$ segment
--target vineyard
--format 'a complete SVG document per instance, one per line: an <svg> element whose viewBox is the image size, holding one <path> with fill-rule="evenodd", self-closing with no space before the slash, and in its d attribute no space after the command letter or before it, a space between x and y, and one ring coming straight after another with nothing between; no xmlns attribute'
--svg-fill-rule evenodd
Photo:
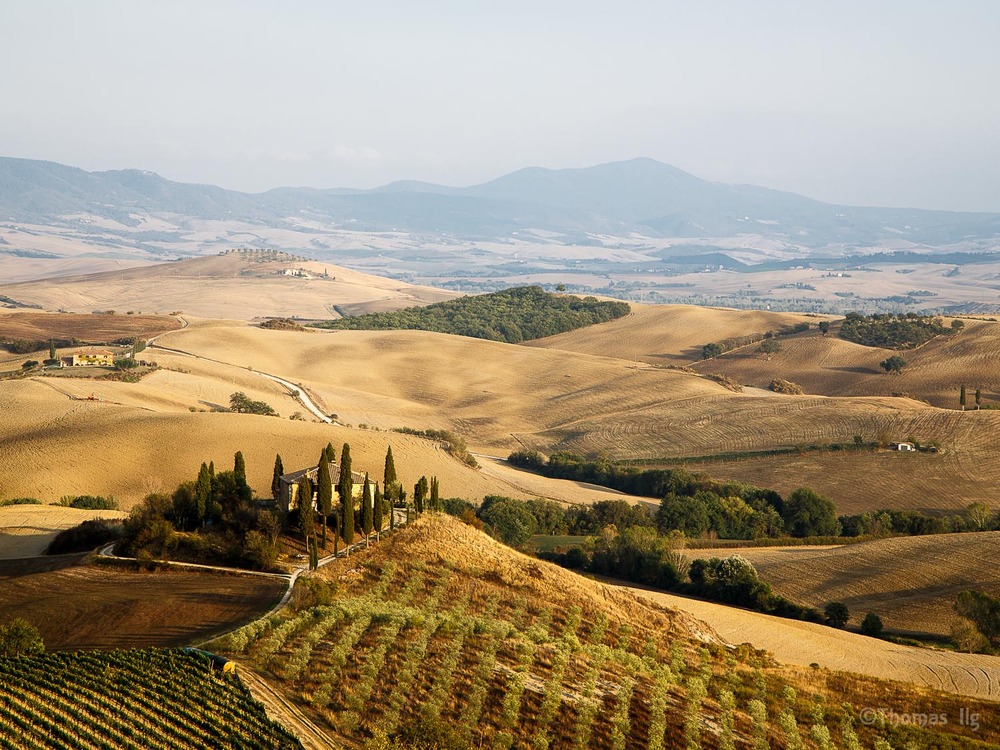
<svg viewBox="0 0 1000 750"><path fill-rule="evenodd" d="M0 748L7 750L34 748L76 748L144 750L150 748L179 750L193 748L302 748L299 742L279 725L267 719L262 708L237 679L214 674L207 660L175 650L148 649L105 652L52 653L30 658L0 659Z"/></svg>
<svg viewBox="0 0 1000 750"><path fill-rule="evenodd" d="M300 607L237 630L219 645L276 678L283 693L335 735L376 748L394 739L406 746L419 740L441 748L493 747L504 748L766 748L891 747L925 746L929 735L912 727L865 726L848 701L865 699L865 691L823 675L814 681L778 666L766 655L747 646L726 647L675 612L644 606L633 598L524 557L449 519L430 517L350 562L351 568L332 566L325 571L337 593L329 603ZM949 729L948 747L976 747L967 739Z"/></svg>

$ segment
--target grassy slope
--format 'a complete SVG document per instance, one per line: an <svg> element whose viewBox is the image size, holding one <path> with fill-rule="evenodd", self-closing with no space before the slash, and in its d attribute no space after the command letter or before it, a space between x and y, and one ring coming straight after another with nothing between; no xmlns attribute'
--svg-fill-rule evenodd
<svg viewBox="0 0 1000 750"><path fill-rule="evenodd" d="M337 427L317 423L237 414L192 413L149 400L143 406L140 387L108 382L111 391L97 390L101 396L111 393L129 394L134 403L123 406L108 402L73 401L39 381L0 382L5 402L11 406L11 418L3 423L4 440L0 445L0 466L11 467L0 475L0 497L35 496L50 502L66 494L111 494L126 508L151 491L171 491L180 483L194 478L202 461L214 460L219 469L231 468L234 453L240 449L246 457L249 481L260 496L269 496L275 453L281 453L287 471L315 464L320 451L330 441L339 449L344 442L350 442L355 470L367 471L380 480L387 446L392 444L400 479L411 486L421 474L438 475L444 494L467 494L470 498L499 491L517 492L503 484L483 476L449 456L432 441L399 434Z"/></svg>
<svg viewBox="0 0 1000 750"><path fill-rule="evenodd" d="M662 607L630 591L600 584L520 554L451 519L428 518L379 545L321 570L318 575L336 586L333 599L325 606L288 611L265 628L248 628L229 639L229 647L269 676L269 681L336 738L362 739L377 731L453 741L457 747L477 746L481 737L496 743L508 733L514 746L572 747L587 725L593 747L612 747L620 731L624 747L646 747L661 730L666 748L684 743L684 715L694 678L707 679L708 697L696 713L704 747L716 747L720 737L720 691L731 690L736 697L735 734L741 743L750 738L749 700L762 696L773 718L786 707L793 710L808 748L814 695L823 696L826 708L825 722L838 738L841 719L876 700L882 705L958 713L959 706L971 706L987 715L993 704L868 677L782 667L750 648L726 649L710 629L677 610ZM926 747L931 735L909 729L886 730L896 748L911 740ZM951 747L975 746L970 730L951 724L946 730ZM770 746L787 747L785 733L772 718L767 730ZM873 729L858 727L866 746L873 743ZM883 648L882 642L866 640L855 647ZM994 727L977 738L995 742ZM785 687L795 687L796 698L785 697Z"/></svg>

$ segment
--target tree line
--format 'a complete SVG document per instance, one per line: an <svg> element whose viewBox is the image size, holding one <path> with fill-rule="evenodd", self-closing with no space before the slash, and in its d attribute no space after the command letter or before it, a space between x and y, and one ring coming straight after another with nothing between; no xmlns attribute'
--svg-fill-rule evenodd
<svg viewBox="0 0 1000 750"><path fill-rule="evenodd" d="M656 527L662 535L677 531L689 538L712 536L722 539L758 539L911 535L1000 530L1000 515L983 503L973 503L961 513L932 515L912 510L877 510L859 514L838 516L833 501L808 488L798 488L785 497L774 491L735 481L718 481L703 473L694 473L681 469L640 469L619 464L606 459L589 460L568 452L554 453L547 459L536 451L516 451L507 458L512 464L552 477L586 482L609 487L632 495L659 499L659 506L654 512L641 505L628 506L632 511L618 515L610 522L621 528L623 519L629 519L626 524ZM596 529L585 530L577 523L568 521L580 512L572 509L566 512L567 521L559 531L542 531L538 533L592 534Z"/></svg>
<svg viewBox="0 0 1000 750"><path fill-rule="evenodd" d="M463 297L420 307L414 307L392 312L372 313L318 323L317 327L336 329L367 330L393 330L406 329L432 331L510 343L515 343L549 336L621 317L629 313L629 304L622 302L601 301L593 297L582 298L552 294L535 285L508 289L493 293Z"/></svg>

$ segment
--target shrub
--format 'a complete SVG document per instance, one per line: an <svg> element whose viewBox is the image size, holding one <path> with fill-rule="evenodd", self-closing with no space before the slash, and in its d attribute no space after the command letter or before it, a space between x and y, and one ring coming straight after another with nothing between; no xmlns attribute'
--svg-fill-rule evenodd
<svg viewBox="0 0 1000 750"><path fill-rule="evenodd" d="M11 658L34 655L44 652L44 642L39 632L33 625L23 618L16 618L4 625L0 625L0 656Z"/></svg>
<svg viewBox="0 0 1000 750"><path fill-rule="evenodd" d="M0 507L19 505L39 505L43 504L42 501L36 498L24 497L19 498L12 498L4 500L0 500Z"/></svg>
<svg viewBox="0 0 1000 750"><path fill-rule="evenodd" d="M117 500L111 496L106 497L102 496L81 495L79 496L64 496L59 500L59 505L73 508L95 510L117 510L119 506Z"/></svg>
<svg viewBox="0 0 1000 750"><path fill-rule="evenodd" d="M838 628L844 628L849 620L849 611L846 605L840 602L829 602L824 609L824 613L828 625Z"/></svg>
<svg viewBox="0 0 1000 750"><path fill-rule="evenodd" d="M879 616L872 612L868 612L865 617L861 625L861 633L868 636L877 638L881 636L883 629L883 624Z"/></svg>
<svg viewBox="0 0 1000 750"><path fill-rule="evenodd" d="M776 393L790 395L804 395L803 389L797 384L787 380L779 378L775 378L770 383L768 387L770 390Z"/></svg>
<svg viewBox="0 0 1000 750"><path fill-rule="evenodd" d="M271 406L265 402L250 399L244 392L236 392L230 395L230 411L237 413L245 413L270 416L277 416L277 414Z"/></svg>
<svg viewBox="0 0 1000 750"><path fill-rule="evenodd" d="M44 554L51 555L66 554L91 550L102 545L120 539L122 532L122 527L120 523L100 518L85 521L77 526L62 531L51 541Z"/></svg>

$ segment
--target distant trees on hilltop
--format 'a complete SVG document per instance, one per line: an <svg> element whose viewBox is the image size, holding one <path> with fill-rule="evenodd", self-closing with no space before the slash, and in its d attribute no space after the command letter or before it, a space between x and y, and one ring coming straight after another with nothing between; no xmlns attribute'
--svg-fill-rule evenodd
<svg viewBox="0 0 1000 750"><path fill-rule="evenodd" d="M629 313L631 307L625 302L600 301L593 297L581 298L551 294L536 286L509 289L489 294L464 297L421 307L415 307L392 312L374 313L319 323L317 327L334 329L371 330L393 330L406 329L432 331L510 343L515 343L549 336L621 317Z"/></svg>
<svg viewBox="0 0 1000 750"><path fill-rule="evenodd" d="M912 349L939 335L953 332L959 330L961 326L946 327L940 318L929 316L922 316L915 313L885 314L874 314L866 317L852 311L848 314L840 326L839 336L846 340L868 346L893 349Z"/></svg>

